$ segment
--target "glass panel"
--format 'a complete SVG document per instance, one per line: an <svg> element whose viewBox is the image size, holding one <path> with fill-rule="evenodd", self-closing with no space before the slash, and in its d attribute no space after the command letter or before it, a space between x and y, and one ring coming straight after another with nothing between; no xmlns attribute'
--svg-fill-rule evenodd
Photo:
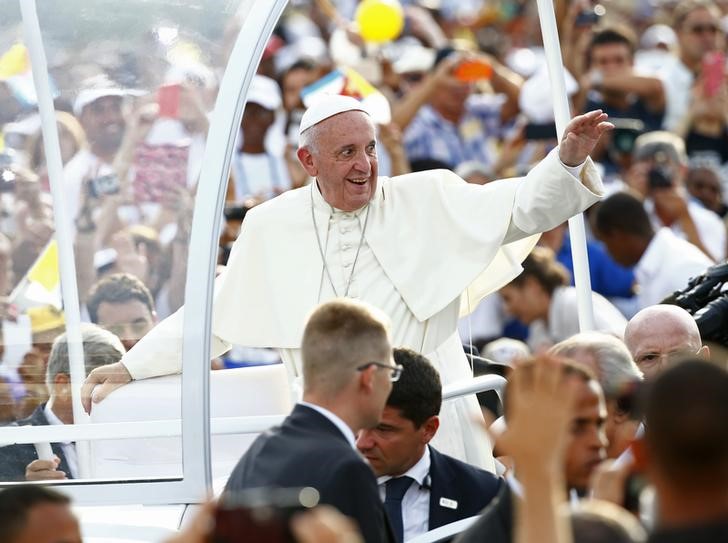
<svg viewBox="0 0 728 543"><path fill-rule="evenodd" d="M192 212L209 124L219 82L242 18L250 9L250 0L172 2L161 0L94 0L43 0L37 6L54 97L63 165L62 191L76 252L58 246L55 240L54 208L27 52L17 1L2 0L3 16L0 26L0 122L2 126L0 203L0 295L7 296L3 303L0 420L1 424L73 424L67 352L62 343L66 329L59 284L58 257L74 259L82 321L103 327L82 326L86 371L117 361L125 349L130 349L159 321L183 306ZM32 463L32 476L39 479L78 478L87 468L89 477L101 479L178 478L182 476L181 440L176 436L92 441L87 455L73 443L53 443L52 451L62 463ZM180 419L181 390L179 374L125 386L93 408L91 422L168 421ZM31 461L48 453L47 446L29 444L0 447L0 481L25 480ZM156 351L181 354L181 341L150 346Z"/></svg>

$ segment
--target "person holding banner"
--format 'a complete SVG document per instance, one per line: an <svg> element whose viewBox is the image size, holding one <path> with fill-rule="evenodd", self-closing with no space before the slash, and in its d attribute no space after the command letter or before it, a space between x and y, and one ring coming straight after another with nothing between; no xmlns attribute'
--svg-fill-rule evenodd
<svg viewBox="0 0 728 543"><path fill-rule="evenodd" d="M539 233L555 226L598 201L604 190L601 181L588 157L602 134L612 127L600 110L572 118L558 147L524 177L481 185L468 184L448 170L427 171L390 178L378 178L375 125L359 101L350 97L330 95L310 106L301 120L298 158L315 183L283 194L249 211L225 272L217 279L213 310L212 357L236 345L279 348L293 384L301 374L300 343L306 316L319 304L337 297L358 298L384 311L392 320L393 345L407 347L426 355L440 371L444 385L473 377L456 330L459 315L472 311L484 296L505 284L521 272L520 264L536 243ZM181 371L182 309L152 330L117 364L95 369L87 378L82 393L86 410L128 381ZM494 467L489 447L472 418L481 412L474 396L447 403L442 415L442 429L436 446L450 454L493 471Z"/></svg>

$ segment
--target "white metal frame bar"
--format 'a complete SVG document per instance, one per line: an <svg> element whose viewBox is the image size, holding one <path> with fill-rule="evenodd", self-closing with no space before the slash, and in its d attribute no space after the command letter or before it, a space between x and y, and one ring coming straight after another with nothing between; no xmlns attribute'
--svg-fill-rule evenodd
<svg viewBox="0 0 728 543"><path fill-rule="evenodd" d="M25 444L43 442L76 442L80 440L92 440L96 441L122 439L137 439L175 437L183 436L182 419L177 419L130 422L108 423L92 423L81 425L25 426L13 428L13 432L7 435L0 433L0 446L11 444ZM211 435L260 433L282 422L284 415L264 416L219 417L211 419Z"/></svg>
<svg viewBox="0 0 728 543"><path fill-rule="evenodd" d="M193 217L185 292L185 312L182 373L182 434L183 480L143 483L105 483L77 480L62 484L57 487L72 497L77 504L114 504L133 503L154 504L189 503L201 501L212 487L210 453L209 370L210 339L214 269L216 257L217 240L233 147L242 116L249 86L268 40L286 5L288 0L255 0L246 16L223 75L209 129ZM11 437L27 430L17 427L0 430L5 440L17 441ZM56 126L50 137L58 151ZM22 9L24 4L32 3L35 8L34 0L19 0ZM47 149L49 160L53 160L53 149ZM60 153L56 157L60 165Z"/></svg>
<svg viewBox="0 0 728 543"><path fill-rule="evenodd" d="M68 349L72 396L72 408L74 420L78 424L88 422L89 419L82 406L80 393L82 384L86 376L82 338L80 327L81 320L73 245L73 235L69 228L70 222L66 205L63 168L55 111L48 75L48 68L37 13L35 0L19 0L22 18L25 43L28 49L41 121L41 128L52 196L55 233L58 249L59 270ZM78 465L81 477L87 477L90 473L90 452L89 443L79 441L77 445Z"/></svg>
<svg viewBox="0 0 728 543"><path fill-rule="evenodd" d="M92 423L79 425L29 426L0 428L0 446L11 444L24 444L42 442L56 442L90 440L137 439L161 437L178 437L183 434L182 419L159 420L110 423ZM285 417L281 415L265 415L259 416L218 417L210 419L210 435L223 435L260 433L282 422ZM494 389L502 401L506 380L499 375L485 375L468 380L456 382L444 387L442 395L444 402L462 396Z"/></svg>
<svg viewBox="0 0 728 543"><path fill-rule="evenodd" d="M558 138L561 139L565 129L571 118L568 97L566 92L564 70L553 3L553 0L537 0L538 11L549 77L551 84L553 105ZM586 246L586 236L583 215L579 213L568 220L574 271L574 276L577 293L577 304L579 327L581 332L595 329L590 279Z"/></svg>

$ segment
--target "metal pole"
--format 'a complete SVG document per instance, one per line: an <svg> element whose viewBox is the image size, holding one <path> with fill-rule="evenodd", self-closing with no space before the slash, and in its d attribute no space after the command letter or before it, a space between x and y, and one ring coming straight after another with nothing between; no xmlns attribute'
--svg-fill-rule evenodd
<svg viewBox="0 0 728 543"><path fill-rule="evenodd" d="M23 23L24 40L29 52L35 89L37 95L45 153L53 202L55 233L58 246L58 253L61 288L68 346L74 423L87 423L88 418L81 404L80 388L85 378L84 356L80 324L80 314L73 246L73 238L69 227L68 210L65 204L63 169L54 106L48 76L46 60L37 13L35 0L19 0ZM80 478L90 478L90 451L88 442L77 442L76 447L78 458Z"/></svg>
<svg viewBox="0 0 728 543"><path fill-rule="evenodd" d="M537 0L537 4L548 71L551 84L553 104L557 133L560 142L566 126L571 118L568 99L565 86L564 71L553 4L552 0ZM574 276L577 293L578 318L580 331L587 331L595 328L586 242L586 237L583 216L581 213L569 218L569 229L574 271Z"/></svg>

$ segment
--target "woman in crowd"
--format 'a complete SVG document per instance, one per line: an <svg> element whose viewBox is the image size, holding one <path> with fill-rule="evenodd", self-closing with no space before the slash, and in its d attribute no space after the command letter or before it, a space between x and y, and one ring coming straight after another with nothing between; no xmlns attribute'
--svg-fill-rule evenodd
<svg viewBox="0 0 728 543"><path fill-rule="evenodd" d="M575 287L569 286L569 275L567 269L555 260L553 250L537 246L522 264L524 271L499 291L507 309L511 314L529 326L528 343L533 352L540 352L578 332L577 292ZM611 333L621 338L627 321L616 307L599 294L592 293L596 330Z"/></svg>

